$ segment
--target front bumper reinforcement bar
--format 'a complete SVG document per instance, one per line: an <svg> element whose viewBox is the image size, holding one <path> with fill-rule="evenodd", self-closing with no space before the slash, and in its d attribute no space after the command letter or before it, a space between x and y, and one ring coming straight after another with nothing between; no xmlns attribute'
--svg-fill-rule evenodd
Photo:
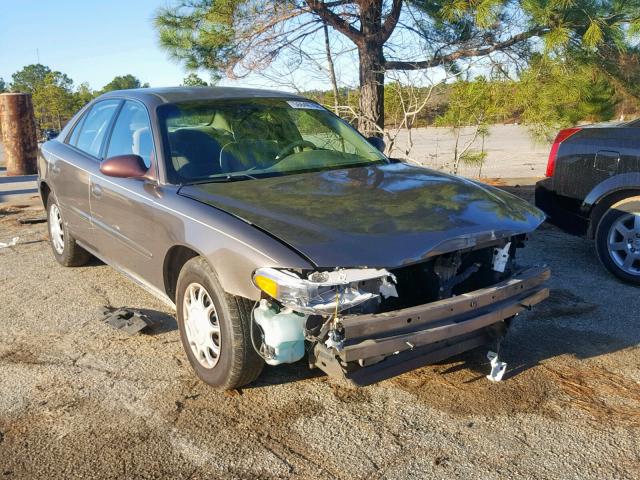
<svg viewBox="0 0 640 480"><path fill-rule="evenodd" d="M506 320L540 302L549 296L549 290L543 284L550 276L550 270L545 267L533 267L520 272L508 279L493 286L431 303L385 313L345 316L341 320L344 331L344 348L337 352L320 343L316 344L310 356L310 363L331 375L341 376L359 385L367 385L420 367L486 344L506 333Z"/></svg>

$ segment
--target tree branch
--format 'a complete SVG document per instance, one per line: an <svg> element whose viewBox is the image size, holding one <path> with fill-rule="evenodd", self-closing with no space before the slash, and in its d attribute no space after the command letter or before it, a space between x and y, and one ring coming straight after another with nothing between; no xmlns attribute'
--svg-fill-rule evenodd
<svg viewBox="0 0 640 480"><path fill-rule="evenodd" d="M327 3L316 0L305 0L306 3L310 10L317 15L327 24L331 26L357 44L362 40L362 32L351 25L338 15L329 9L329 6L337 2L331 2Z"/></svg>
<svg viewBox="0 0 640 480"><path fill-rule="evenodd" d="M460 59L473 57L484 56L494 52L504 50L514 45L524 41L532 37L537 36L548 30L544 28L538 27L531 30L513 36L508 39L489 46L483 47L464 49L444 55L438 55L428 60L417 61L413 62L409 61L385 61L384 67L388 70L419 70L426 69L452 62Z"/></svg>
<svg viewBox="0 0 640 480"><path fill-rule="evenodd" d="M398 22L402 8L403 0L393 0L392 8L389 14L385 20L380 31L376 36L377 41L381 43L385 43L393 32Z"/></svg>

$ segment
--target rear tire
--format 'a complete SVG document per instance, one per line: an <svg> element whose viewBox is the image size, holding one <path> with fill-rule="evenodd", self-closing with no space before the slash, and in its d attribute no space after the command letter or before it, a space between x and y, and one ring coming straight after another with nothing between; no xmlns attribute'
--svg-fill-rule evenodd
<svg viewBox="0 0 640 480"><path fill-rule="evenodd" d="M50 194L47 201L47 215L50 244L52 248L53 254L57 262L64 266L69 267L81 266L87 263L91 257L89 253L77 244L75 239L69 231L68 227L64 221L60 208L54 195Z"/></svg>
<svg viewBox="0 0 640 480"><path fill-rule="evenodd" d="M253 303L246 299L227 294L221 287L213 270L203 257L195 257L187 262L181 270L177 283L176 309L181 340L190 363L198 377L206 383L220 390L234 389L252 382L259 376L264 366L264 361L255 351L252 345L250 333L250 319Z"/></svg>
<svg viewBox="0 0 640 480"><path fill-rule="evenodd" d="M620 279L633 284L640 285L640 197L630 197L611 206L602 217L597 227L595 237L597 254L604 267Z"/></svg>

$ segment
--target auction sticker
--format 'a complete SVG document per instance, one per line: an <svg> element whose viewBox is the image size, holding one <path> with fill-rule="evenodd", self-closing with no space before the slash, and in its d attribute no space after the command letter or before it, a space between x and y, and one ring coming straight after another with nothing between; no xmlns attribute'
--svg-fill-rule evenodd
<svg viewBox="0 0 640 480"><path fill-rule="evenodd" d="M287 102L292 108L297 109L305 109L320 110L324 110L324 108L320 105L312 102L304 101L295 101L292 100Z"/></svg>

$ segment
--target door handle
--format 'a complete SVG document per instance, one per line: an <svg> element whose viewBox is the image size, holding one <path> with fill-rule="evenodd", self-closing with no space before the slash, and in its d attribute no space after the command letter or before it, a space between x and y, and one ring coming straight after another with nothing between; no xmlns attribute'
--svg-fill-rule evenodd
<svg viewBox="0 0 640 480"><path fill-rule="evenodd" d="M102 195L102 189L99 185L95 184L93 184L91 188L91 192L94 197L96 198L100 198Z"/></svg>
<svg viewBox="0 0 640 480"><path fill-rule="evenodd" d="M55 174L61 173L60 172L60 167L56 164L51 164L51 172Z"/></svg>

